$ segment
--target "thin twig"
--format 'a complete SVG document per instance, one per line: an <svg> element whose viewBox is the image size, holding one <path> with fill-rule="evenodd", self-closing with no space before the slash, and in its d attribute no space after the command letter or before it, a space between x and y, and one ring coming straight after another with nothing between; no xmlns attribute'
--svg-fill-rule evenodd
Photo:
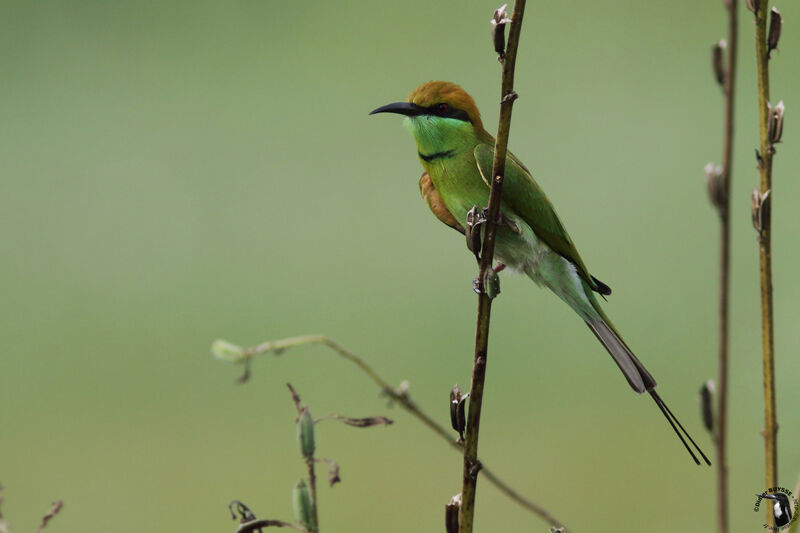
<svg viewBox="0 0 800 533"><path fill-rule="evenodd" d="M49 511L43 516L42 521L38 529L37 528L37 533L44 531L51 519L52 519L63 509L63 504L61 500L59 500L55 502L54 501Z"/></svg>
<svg viewBox="0 0 800 533"><path fill-rule="evenodd" d="M313 526L312 533L315 533L319 531L318 513L317 506L316 476L315 473L315 461L313 459L306 460L309 476L309 484L312 502L312 514Z"/></svg>
<svg viewBox="0 0 800 533"><path fill-rule="evenodd" d="M731 176L734 130L734 106L737 48L737 0L726 0L725 5L728 13L728 35L727 42L718 44L716 49L722 54L724 43L727 54L727 63L725 69L716 65L717 75L722 74L722 84L725 98L724 107L724 131L722 167L718 176L714 175L716 186L709 189L717 192L711 197L720 217L719 298L719 332L718 374L716 386L717 394L717 414L714 422L714 440L716 451L717 505L717 529L719 533L728 533L728 469L726 453L729 340L729 296L730 250L730 204Z"/></svg>
<svg viewBox="0 0 800 533"><path fill-rule="evenodd" d="M446 442L455 450L462 451L462 447L454 440L452 433L436 422L415 403L403 386L397 389L379 375L360 356L324 335L307 335L266 342L247 348L240 348L224 341L216 341L215 345L223 345L225 350L214 350L215 355L228 362L236 364L248 364L254 356L271 353L276 356L282 354L286 349L305 345L318 344L325 346L356 366L370 378L389 399L400 406ZM543 507L526 498L507 484L482 463L482 474L505 495L550 525L560 527L564 533L569 533L565 526Z"/></svg>
<svg viewBox="0 0 800 533"><path fill-rule="evenodd" d="M777 486L777 424L775 390L773 300L771 254L771 216L770 201L768 206L758 203L760 274L762 331L764 407L765 488ZM766 0L750 1L755 8L755 48L757 64L759 124L760 136L759 167L760 173L760 195L762 202L772 187L772 171L774 148L769 129L770 104L769 77L769 51L767 39L767 22L769 7ZM767 511L767 523L770 527L775 525L772 513Z"/></svg>
<svg viewBox="0 0 800 533"><path fill-rule="evenodd" d="M305 533L310 533L305 528L286 522L278 520L266 519L260 519L242 524L237 528L236 533L250 533L268 527L286 527Z"/></svg>
<svg viewBox="0 0 800 533"><path fill-rule="evenodd" d="M512 110L516 95L513 90L515 65L526 0L516 0L511 19L508 42L505 54L501 56L503 65L501 91L500 117L495 147L486 227L480 260L478 308L474 360L466 430L465 434L460 533L471 533L473 528L478 471L482 468L478 458L478 447L480 424L488 350L488 341L492 299L483 286L485 278L492 268L497 227L501 223L500 209Z"/></svg>

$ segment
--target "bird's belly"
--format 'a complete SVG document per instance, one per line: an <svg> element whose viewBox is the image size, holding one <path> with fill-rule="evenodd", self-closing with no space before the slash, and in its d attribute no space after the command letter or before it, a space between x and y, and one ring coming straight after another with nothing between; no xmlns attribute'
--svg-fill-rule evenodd
<svg viewBox="0 0 800 533"><path fill-rule="evenodd" d="M542 279L536 279L541 268L550 258L554 253L544 242L540 240L525 222L513 215L505 214L519 229L519 233L514 232L505 225L498 228L495 252L496 259L514 270L531 275L537 283L542 283Z"/></svg>
<svg viewBox="0 0 800 533"><path fill-rule="evenodd" d="M509 229L501 227L496 244L496 258L514 270L525 274L539 285L547 287L569 305L584 318L593 316L593 307L586 294L585 284L578 274L574 265L539 239L527 224L518 219L513 221L522 229L518 235Z"/></svg>
<svg viewBox="0 0 800 533"><path fill-rule="evenodd" d="M529 225L523 220L509 207L504 202L500 208L504 216L515 224L520 231L516 232L506 225L498 226L495 254L496 259L515 271L525 274L538 284L547 287L583 315L591 312L591 303L587 300L583 283L578 275L574 265L553 250L543 241L539 239ZM467 212L474 206L481 208L488 206L489 188L481 181L455 180L461 173L449 172L448 167L442 166L428 168L434 184L449 211L465 227Z"/></svg>

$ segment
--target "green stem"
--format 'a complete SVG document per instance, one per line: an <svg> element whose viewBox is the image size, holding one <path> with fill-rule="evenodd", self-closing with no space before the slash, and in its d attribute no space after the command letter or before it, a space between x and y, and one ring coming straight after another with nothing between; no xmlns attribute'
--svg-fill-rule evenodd
<svg viewBox="0 0 800 533"><path fill-rule="evenodd" d="M775 390L773 300L771 253L771 209L763 209L759 243L762 332L764 411L765 488L777 486L777 424ZM760 0L760 5L755 14L755 46L757 65L759 129L760 135L760 192L762 196L772 189L772 176L773 148L768 134L769 74L767 36L768 3L764 0ZM774 527L774 519L771 512L767 511L767 524ZM775 203L770 200L770 205Z"/></svg>
<svg viewBox="0 0 800 533"><path fill-rule="evenodd" d="M313 528L311 533L318 533L319 531L318 513L316 484L315 465L314 458L306 461L309 474L309 484L312 502L312 510Z"/></svg>
<svg viewBox="0 0 800 533"><path fill-rule="evenodd" d="M719 341L717 395L717 412L714 437L716 450L717 497L717 517L718 533L728 533L728 468L726 455L729 337L729 296L730 254L730 192L734 129L734 105L737 50L737 0L729 0L727 4L728 14L727 65L724 84L725 102L724 137L721 182L722 193L721 202L718 206L721 226L720 239L719 319Z"/></svg>

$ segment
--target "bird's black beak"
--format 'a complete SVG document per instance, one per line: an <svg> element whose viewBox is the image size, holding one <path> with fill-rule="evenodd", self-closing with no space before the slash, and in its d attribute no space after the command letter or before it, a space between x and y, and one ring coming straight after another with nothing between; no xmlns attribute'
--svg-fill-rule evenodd
<svg viewBox="0 0 800 533"><path fill-rule="evenodd" d="M394 113L412 117L421 115L428 111L424 108L415 104L406 102L397 102L395 103L391 103L380 107L370 112L370 115L381 113Z"/></svg>
<svg viewBox="0 0 800 533"><path fill-rule="evenodd" d="M756 495L767 499L774 500L778 501L778 498L772 495L768 494L758 494L760 495Z"/></svg>

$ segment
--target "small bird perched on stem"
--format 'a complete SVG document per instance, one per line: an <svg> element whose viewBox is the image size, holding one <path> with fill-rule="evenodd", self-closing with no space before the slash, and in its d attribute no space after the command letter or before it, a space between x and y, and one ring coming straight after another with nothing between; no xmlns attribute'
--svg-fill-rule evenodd
<svg viewBox="0 0 800 533"><path fill-rule="evenodd" d="M594 293L604 296L612 293L609 287L591 275L551 204L526 167L510 151L506 161L501 210L502 223L497 229L495 255L502 264L527 275L535 282L552 290L580 316L611 355L633 389L638 393L648 392L696 463L701 464L685 439L690 441L708 465L709 460L689 435L655 390L656 381L626 344L600 306ZM370 113L397 113L405 116L404 124L414 136L420 160L425 171L420 182L420 190L428 206L440 221L463 233L467 227L468 214L474 219L474 206L488 206L495 140L483 127L479 112L472 98L459 86L450 82L432 81L415 88L404 102L392 103L378 108Z"/></svg>

